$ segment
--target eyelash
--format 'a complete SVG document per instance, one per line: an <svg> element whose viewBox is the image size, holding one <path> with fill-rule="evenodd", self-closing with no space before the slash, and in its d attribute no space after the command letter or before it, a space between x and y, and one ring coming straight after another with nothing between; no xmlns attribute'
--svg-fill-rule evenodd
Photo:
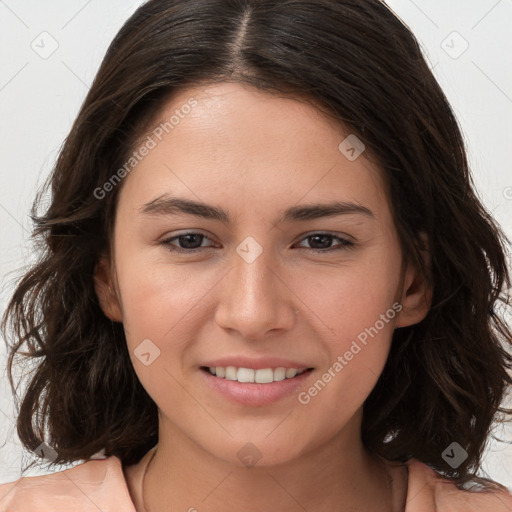
<svg viewBox="0 0 512 512"><path fill-rule="evenodd" d="M338 246L333 248L322 249L302 248L318 254L331 252L346 249L350 249L354 247L354 243L331 233L325 232L315 232L304 237L300 241L319 236L326 236L330 237L342 243ZM174 240L191 235L199 235L205 239L209 239L207 236L197 232L187 232L166 239L161 241L160 244L167 247L168 250L172 252L186 254L193 254L199 252L204 249L208 249L212 247L201 247L193 249L187 249L176 247L171 244Z"/></svg>

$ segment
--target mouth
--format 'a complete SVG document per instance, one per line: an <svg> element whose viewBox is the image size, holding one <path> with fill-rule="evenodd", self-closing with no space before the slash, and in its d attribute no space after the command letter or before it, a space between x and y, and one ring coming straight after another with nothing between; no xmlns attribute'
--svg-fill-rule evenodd
<svg viewBox="0 0 512 512"><path fill-rule="evenodd" d="M314 370L314 368L286 368L282 367L255 369L231 366L223 367L218 366L214 367L200 366L201 370L219 379L231 381L236 381L240 383L270 384L282 381L295 379L305 373L308 373Z"/></svg>
<svg viewBox="0 0 512 512"><path fill-rule="evenodd" d="M200 366L199 373L203 378L203 383L213 391L215 395L234 403L248 407L265 407L286 399L290 400L301 389L307 386L314 368L286 368L282 367L257 369L231 366L224 367L214 366L216 367Z"/></svg>

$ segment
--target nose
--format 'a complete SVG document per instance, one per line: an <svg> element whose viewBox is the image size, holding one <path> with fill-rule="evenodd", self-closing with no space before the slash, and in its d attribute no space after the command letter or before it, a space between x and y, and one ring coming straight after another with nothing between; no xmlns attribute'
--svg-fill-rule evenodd
<svg viewBox="0 0 512 512"><path fill-rule="evenodd" d="M248 262L235 253L233 259L233 266L220 282L219 304L215 316L217 324L224 329L238 334L242 339L253 340L263 339L285 332L291 328L296 321L298 310L295 304L298 299L293 292L292 285L289 275L272 258L271 251L263 251L254 261Z"/></svg>

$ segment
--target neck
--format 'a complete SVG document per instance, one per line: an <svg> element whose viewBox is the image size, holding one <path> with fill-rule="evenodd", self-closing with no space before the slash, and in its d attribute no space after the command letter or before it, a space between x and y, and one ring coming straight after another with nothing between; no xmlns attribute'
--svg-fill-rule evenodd
<svg viewBox="0 0 512 512"><path fill-rule="evenodd" d="M312 446L291 460L274 464L264 464L264 457L254 465L244 465L239 460L221 459L208 452L161 417L159 431L159 442L144 479L143 500L147 508L146 512L157 512L168 510L223 512L227 510L308 510L308 512L357 510L378 510L382 512L394 512L401 509L402 497L393 494L393 478L400 475L395 471L388 472L383 462L377 457L372 457L363 447L361 441L348 435L350 431L360 432L356 425L347 425L343 432L321 445Z"/></svg>

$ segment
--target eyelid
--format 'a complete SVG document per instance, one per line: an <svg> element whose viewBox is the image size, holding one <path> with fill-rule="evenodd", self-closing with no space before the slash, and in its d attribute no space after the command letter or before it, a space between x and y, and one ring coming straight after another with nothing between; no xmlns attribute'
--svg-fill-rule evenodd
<svg viewBox="0 0 512 512"><path fill-rule="evenodd" d="M335 245L326 249L317 249L305 247L300 247L301 249L318 254L327 253L331 253L342 250L351 249L355 248L355 243L353 237L344 234L340 234L335 232L325 231L315 231L301 235L301 238L294 245L301 242L306 240L311 237L316 236L329 236L341 243Z"/></svg>
<svg viewBox="0 0 512 512"><path fill-rule="evenodd" d="M298 240L293 245L304 241L313 236L329 236L341 243L340 244L324 249L317 249L305 247L298 247L304 250L318 254L334 252L339 250L348 249L353 249L355 246L354 238L347 234L334 232L317 230L302 234ZM172 236L167 236L158 243L167 247L170 252L186 254L192 254L213 248L213 245L191 249L185 249L172 245L172 242L182 236L193 235L199 235L203 237L202 241L207 240L213 241L209 236L198 230L185 230L185 231L172 234Z"/></svg>
<svg viewBox="0 0 512 512"><path fill-rule="evenodd" d="M355 243L355 238L346 233L326 230L312 230L312 231L301 234L297 241L301 241L309 237L325 235L330 236L341 239L347 242Z"/></svg>
<svg viewBox="0 0 512 512"><path fill-rule="evenodd" d="M185 249L177 247L170 243L174 241L180 237L190 235L199 235L203 237L203 240L208 240L211 242L215 243L210 236L204 233L199 230L185 230L182 232L178 232L171 235L165 236L158 244L173 248L170 251L180 253L191 253L198 252L202 250L209 249L213 247L212 245L205 247L201 247L194 249Z"/></svg>

